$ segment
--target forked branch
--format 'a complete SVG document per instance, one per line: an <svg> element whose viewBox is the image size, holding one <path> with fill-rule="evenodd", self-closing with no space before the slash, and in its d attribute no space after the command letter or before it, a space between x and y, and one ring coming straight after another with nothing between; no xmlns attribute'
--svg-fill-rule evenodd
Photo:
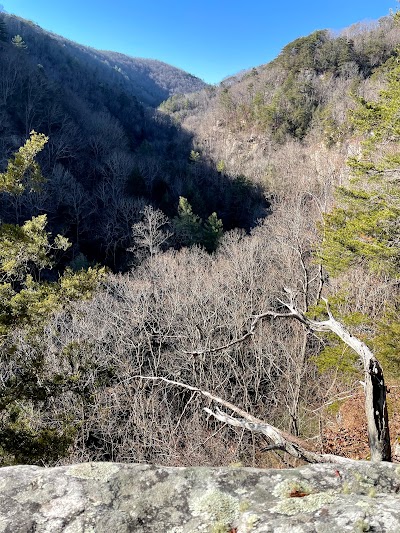
<svg viewBox="0 0 400 533"><path fill-rule="evenodd" d="M383 371L379 362L367 345L349 332L344 326L333 317L326 300L325 301L328 316L328 320L318 321L309 318L300 310L296 306L293 295L289 289L284 289L289 301L277 300L288 311L283 313L270 310L252 317L250 329L245 335L219 347L191 352L186 352L196 355L221 351L241 343L248 338L253 336L258 325L263 319L272 318L294 319L299 321L308 329L315 332L331 332L338 336L343 342L358 354L362 362L364 370L365 394L365 409L368 427L368 435L372 461L391 461L391 452L386 393ZM216 418L223 419L222 414L212 413ZM224 414L224 421L228 423L228 418ZM244 417L248 422L252 421Z"/></svg>
<svg viewBox="0 0 400 533"><path fill-rule="evenodd" d="M301 459L309 463L340 463L349 462L349 459L338 456L327 454L319 454L308 450L302 440L276 428L268 423L253 416L230 402L223 399L211 393L181 382L157 376L142 376L138 375L128 379L136 379L158 381L166 382L165 383L198 393L212 401L239 416L235 417L223 411L218 406L213 410L205 406L204 411L218 420L235 427L240 427L254 432L263 434L271 443L271 449L279 449L286 452L296 458Z"/></svg>

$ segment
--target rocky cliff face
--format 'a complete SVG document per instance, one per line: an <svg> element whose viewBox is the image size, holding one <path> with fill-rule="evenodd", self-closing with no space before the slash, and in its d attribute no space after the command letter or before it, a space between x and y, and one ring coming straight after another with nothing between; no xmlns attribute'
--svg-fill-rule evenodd
<svg viewBox="0 0 400 533"><path fill-rule="evenodd" d="M357 462L346 465L312 465L293 470L264 470L244 468L167 468L154 466L105 463L91 463L55 468L44 468L29 466L8 467L0 470L0 533L50 532L77 533L113 533L138 532L189 533L195 532L224 533L267 532L282 533L328 532L332 533L374 531L395 533L400 531L400 466L393 464L374 464L363 462Z"/></svg>

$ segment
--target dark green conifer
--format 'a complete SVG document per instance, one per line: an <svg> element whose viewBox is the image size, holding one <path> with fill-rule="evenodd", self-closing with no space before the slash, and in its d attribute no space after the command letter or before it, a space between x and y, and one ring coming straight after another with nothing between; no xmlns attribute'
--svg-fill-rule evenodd
<svg viewBox="0 0 400 533"><path fill-rule="evenodd" d="M364 330L368 332L368 340L388 374L398 378L400 374L400 331L398 317L400 309L400 293L398 289L400 274L400 117L398 111L400 107L400 52L388 60L382 68L386 76L386 88L380 91L378 98L372 102L357 97L358 105L351 115L351 120L355 130L364 135L361 154L347 161L354 175L348 187L340 187L337 192L337 206L325 218L323 229L324 238L321 253L322 263L331 275L345 273L352 268L357 268L359 272L372 272L375 279L383 283L390 283L393 288L390 296L382 304L381 314L372 320L367 317L363 318Z"/></svg>
<svg viewBox="0 0 400 533"><path fill-rule="evenodd" d="M383 67L387 74L387 87L381 91L376 101L367 101L358 97L358 106L353 112L351 118L354 128L365 135L360 156L350 158L348 162L354 175L349 187L338 188L337 195L339 205L325 218L323 260L328 270L333 273L345 270L352 264L364 264L371 269L396 275L400 273L400 182L400 150L398 144L400 140L400 117L398 111L400 107L400 73L399 54L386 63Z"/></svg>

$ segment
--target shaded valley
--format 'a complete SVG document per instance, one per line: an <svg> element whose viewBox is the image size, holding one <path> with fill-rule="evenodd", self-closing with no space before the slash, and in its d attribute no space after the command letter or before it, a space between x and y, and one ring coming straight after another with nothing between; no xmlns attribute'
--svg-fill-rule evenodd
<svg viewBox="0 0 400 533"><path fill-rule="evenodd" d="M398 311L399 307L399 120L397 111L400 100L398 53L400 30L398 13L367 25L361 23L335 34L323 29L289 43L275 60L210 87L191 75L157 61L132 58L117 53L94 50L63 39L17 17L0 15L0 156L1 172L0 293L1 362L0 423L0 464L56 465L87 461L147 462L175 466L242 464L246 466L294 466L302 462L255 428L261 419L309 453L367 459L370 428L360 381L368 382L367 364L382 365L389 388L395 391L400 384ZM393 451L400 428L398 394L385 392L380 422L389 408ZM360 344L350 344L319 324L337 324ZM374 357L364 360L353 346L361 346Z"/></svg>

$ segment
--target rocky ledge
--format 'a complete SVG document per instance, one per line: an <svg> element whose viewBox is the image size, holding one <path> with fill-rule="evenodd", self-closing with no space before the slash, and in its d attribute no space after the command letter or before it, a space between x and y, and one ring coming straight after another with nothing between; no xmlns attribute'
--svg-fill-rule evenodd
<svg viewBox="0 0 400 533"><path fill-rule="evenodd" d="M240 533L251 532L298 533L333 533L374 531L395 533L400 531L400 466L395 464L374 464L366 462L356 462L343 465L317 464L290 470L265 470L246 468L169 468L138 464L89 463L53 468L29 466L8 467L0 469L0 532L11 533L45 532L82 533L158 533Z"/></svg>

